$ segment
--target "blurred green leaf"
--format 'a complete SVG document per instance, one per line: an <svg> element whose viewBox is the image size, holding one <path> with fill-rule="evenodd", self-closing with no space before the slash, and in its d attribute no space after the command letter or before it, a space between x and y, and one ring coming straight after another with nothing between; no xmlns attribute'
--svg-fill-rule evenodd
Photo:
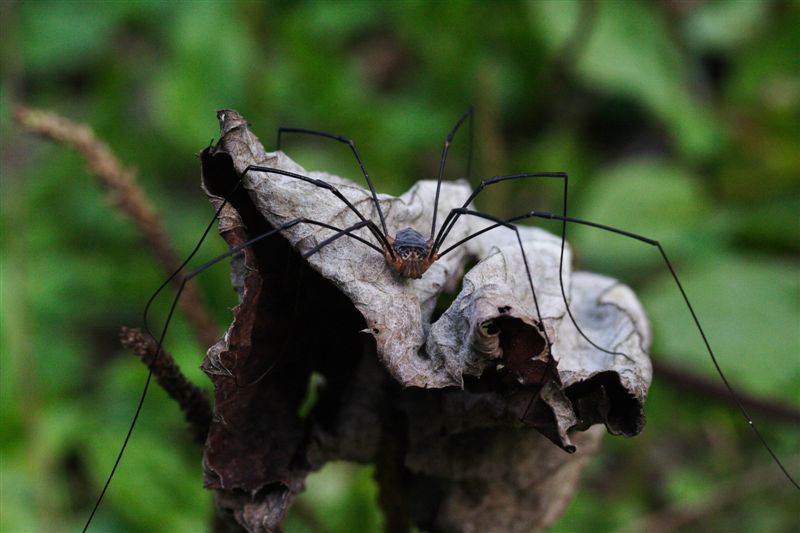
<svg viewBox="0 0 800 533"><path fill-rule="evenodd" d="M673 141L688 157L708 156L718 149L722 133L708 112L690 92L689 77L682 55L673 43L665 23L653 14L653 6L645 3L604 1L597 3L591 26L587 30L586 43L577 60L576 73L589 86L614 94L622 95L640 102L670 128ZM552 24L554 6L561 4L533 1L530 5L534 11L541 9L543 13L534 18L538 29ZM551 36L551 43L564 41L565 23L543 33Z"/></svg>
<svg viewBox="0 0 800 533"><path fill-rule="evenodd" d="M297 531L321 530L339 532L368 533L381 530L382 518L376 506L378 494L378 489L373 477L373 467L361 467L341 462L328 463L319 471L310 475L306 480L306 489L299 497L296 505L305 512L293 511L287 522L286 531L290 533ZM309 512L313 512L313 517L307 516Z"/></svg>
<svg viewBox="0 0 800 533"><path fill-rule="evenodd" d="M22 55L27 68L36 73L42 74L79 67L85 68L101 57L113 43L114 33L127 13L131 12L131 6L123 2L109 3L105 9L96 10L96 2L63 2L56 0L45 0L40 2L20 2L19 16L22 36Z"/></svg>
<svg viewBox="0 0 800 533"><path fill-rule="evenodd" d="M581 218L621 229L659 241L672 257L707 254L719 236L710 235L709 221L704 218L710 207L704 193L690 173L663 160L641 159L626 162L594 176L582 192L582 207L576 215ZM635 240L596 229L574 225L567 229L576 254L598 270L609 268L616 272L634 272L646 268L662 267L662 259L655 248Z"/></svg>
<svg viewBox="0 0 800 533"><path fill-rule="evenodd" d="M580 29L579 22L582 12L591 7L586 7L586 3L576 2L545 2L530 0L525 3L531 24L536 28L537 33L551 50L559 50L566 46L571 39L583 37L576 35L576 31Z"/></svg>
<svg viewBox="0 0 800 533"><path fill-rule="evenodd" d="M771 88L776 81L785 80L790 82L787 87L789 91L788 100L794 103L794 109L797 113L797 83L800 76L796 52L800 46L800 8L797 3L787 3L779 13L762 22L764 24L771 23L771 27L753 37L753 45L745 49L737 56L733 58L737 67L732 74L728 87L729 95L735 104L741 105L759 98L776 98L777 102L785 101L786 95L781 95L780 87ZM747 2L730 2L734 4L759 4Z"/></svg>
<svg viewBox="0 0 800 533"><path fill-rule="evenodd" d="M769 2L752 1L724 0L723 1L705 2L690 11L685 21L685 31L689 44L699 49L710 49L725 50L735 48L747 42L767 21L767 14L770 7Z"/></svg>
<svg viewBox="0 0 800 533"><path fill-rule="evenodd" d="M155 85L154 104L155 119L162 133L183 151L191 153L209 142L209 132L214 132L217 125L213 113L208 111L226 108L242 108L252 69L243 58L254 57L257 52L250 35L239 28L232 16L234 4L215 2L196 3L191 10L180 10L170 33L170 46L174 49L162 66Z"/></svg>
<svg viewBox="0 0 800 533"><path fill-rule="evenodd" d="M797 386L800 375L797 360L800 349L800 324L797 319L800 308L800 279L796 264L748 256L720 255L707 261L683 268L679 262L675 267L723 369L736 387L749 392L793 401L796 405L800 404L800 390ZM667 274L640 294L654 328L655 353L714 377L710 359L675 284Z"/></svg>
<svg viewBox="0 0 800 533"><path fill-rule="evenodd" d="M142 2L24 1L3 4L0 26L5 46L0 73L0 202L0 317L0 412L3 426L0 530L33 531L79 528L117 450L144 381L144 368L117 345L118 326L138 324L146 297L163 280L146 247L98 189L79 155L21 132L9 115L17 102L48 108L91 125L137 175L164 217L166 231L180 254L190 251L212 212L198 188L196 153L217 135L216 108L237 107L270 148L278 125L309 127L353 137L380 192L402 193L416 180L435 177L444 137L468 104L477 104L473 182L501 172L566 171L570 174L570 211L575 215L659 239L675 262L724 366L744 390L797 401L798 267L800 181L800 5L796 2L457 2L348 3ZM682 393L656 375L647 406L649 429L635 440L607 439L605 454L588 470L582 492L557 529L564 531L614 530L681 501L687 491L715 494L722 480L733 481L768 460L739 415L704 398ZM154 387L109 496L94 524L97 531L208 530L212 507L199 479L199 458L173 402ZM645 290L659 354L674 355L690 370L710 364L655 249L630 239L576 226L567 230L580 267L618 275ZM310 479L308 496L287 523L287 530L376 530L381 527L371 469L337 464ZM795 494L778 485L688 527L700 530L797 531ZM491 214L514 214L533 208L560 211L560 187L519 182L482 194L478 206ZM287 142L285 149L303 165L362 179L346 146L299 137ZM203 352L178 316L166 344L190 377L207 388L210 383L198 368ZM222 324L236 302L224 264L196 280ZM799 436L791 425L765 421L762 428L781 456L795 452ZM451 149L446 179L456 178L465 166L467 136L461 131ZM215 237L197 258L197 265L226 249ZM156 301L152 321L164 320L170 294Z"/></svg>

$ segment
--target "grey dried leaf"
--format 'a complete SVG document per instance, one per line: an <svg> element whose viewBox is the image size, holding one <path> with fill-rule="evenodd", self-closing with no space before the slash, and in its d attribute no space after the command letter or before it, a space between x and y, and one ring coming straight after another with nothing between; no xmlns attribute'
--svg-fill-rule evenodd
<svg viewBox="0 0 800 533"><path fill-rule="evenodd" d="M467 254L484 260L466 278L482 287L500 284L505 292L522 299L499 297L484 306L498 308L513 303L514 317L523 314L530 322L538 322L517 242L513 232L505 228L499 228L476 238L434 264L421 280L400 279L388 269L382 256L353 239L343 238L332 243L310 258L311 265L346 294L367 320L369 332L377 339L379 356L398 381L405 386L438 388L462 384L461 373L476 375L474 358L461 349L455 353L445 345L455 343L465 347L464 341L477 333L475 321L471 333L441 325L433 338L425 339L436 300L449 279L460 272ZM301 216L343 228L359 221L358 217L328 190L284 175L249 172L243 181L263 217L275 228ZM368 190L346 179L323 172L306 171L282 152L266 152L235 110L220 111L223 136L221 146L232 156L236 170L241 174L250 164L271 167L326 181L339 189L366 218L377 221L378 217ZM537 228L520 227L545 327L554 330L551 319L562 319L566 312L558 281L560 239ZM435 181L421 181L400 197L378 195L390 232L411 226L426 235L431 227ZM283 234L299 252L310 250L334 232L311 225L301 224L285 230ZM471 191L467 182L443 182L438 211L440 224L452 209L462 206ZM446 242L455 242L489 225L487 221L475 217L463 216ZM564 260L564 287L569 291L571 258L567 248ZM646 329L646 320L640 308L630 311L640 325ZM647 360L645 341L632 358ZM473 283L458 296L462 300L475 292ZM563 356L586 360L590 353L572 354L564 352ZM354 232L367 240L374 240L366 228ZM627 315L623 312L617 318L624 329ZM424 343L430 359L419 356ZM456 300L460 308L465 307L465 302Z"/></svg>
<svg viewBox="0 0 800 533"><path fill-rule="evenodd" d="M635 435L645 424L642 408L651 379L649 323L631 290L614 280L593 274L571 271L571 253L559 238L536 228L519 227L519 234L501 226L471 240L436 262L420 280L400 279L387 266L382 254L345 235L309 258L309 264L348 298L366 321L365 332L374 338L377 356L394 379L404 387L444 390L431 397L409 394L401 407L409 418L410 449L405 466L417 475L442 477L452 484L441 502L437 522L443 527L470 514L469 505L457 504L460 484L465 478L502 491L524 489L530 498L551 501L554 509L564 507L538 490L568 498L586 456L571 458L554 448L563 464L557 468L572 473L558 483L544 482L530 491L524 482L508 488L502 480L504 469L452 467L450 472L438 472L445 443L478 433L495 447L514 447L514 438L520 438L515 454L520 460L540 446L538 435L530 442L529 431L513 436L521 425L532 426L564 450L575 451L577 442L596 448L595 436L570 437L573 432L603 422L612 433ZM259 214L274 228L301 217L346 229L360 218L329 190L281 174L249 171L242 182ZM229 154L237 175L252 165L280 169L327 182L337 188L368 220L379 221L369 190L346 179L323 172L308 172L281 152L266 152L237 111L219 111L222 139L212 150ZM422 180L400 197L378 195L390 234L410 226L426 236L430 230L436 182ZM349 420L345 436L316 432L313 467L338 456L368 460L363 451L378 446L376 433L365 437L371 445L356 450L341 439L358 441L362 426ZM299 224L281 232L296 251L311 250L335 232L309 224ZM461 207L472 191L464 181L442 183L437 219L440 226L451 209ZM479 217L462 216L442 249L493 224ZM447 288L456 287L468 258L479 262L462 277L459 294L437 321L431 321L438 297ZM540 510L538 519L531 521L527 513L508 514L508 530L521 529L513 524L538 524L539 528L553 522L553 513ZM473 453L451 453L453 464L479 460ZM239 261L235 285L242 288L247 271ZM505 505L486 502L485 521ZM380 246L366 228L353 233ZM570 318L561 290L560 272L572 314ZM368 418L378 414L362 407L355 410ZM215 355L229 349L225 341L215 347ZM521 242L530 271L530 282L520 246ZM479 377L484 389L474 388Z"/></svg>
<svg viewBox="0 0 800 533"><path fill-rule="evenodd" d="M527 533L542 530L554 524L565 510L578 488L581 472L599 448L603 429L596 427L574 435L579 451L569 457L536 432L499 428L490 433L470 433L457 439L442 439L432 443L432 448L424 453L431 459L425 463L432 468L423 469L427 479L443 478L453 480L442 502L434 521L436 531L469 533L488 532Z"/></svg>

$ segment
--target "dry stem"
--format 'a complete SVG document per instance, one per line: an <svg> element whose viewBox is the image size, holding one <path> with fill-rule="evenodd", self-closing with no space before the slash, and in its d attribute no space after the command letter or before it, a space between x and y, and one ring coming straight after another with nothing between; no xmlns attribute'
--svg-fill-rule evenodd
<svg viewBox="0 0 800 533"><path fill-rule="evenodd" d="M194 441L202 446L207 436L211 420L212 412L209 400L202 390L188 381L182 373L170 353L163 350L159 352L158 345L154 339L138 329L123 327L120 334L120 339L123 346L133 351L151 370L157 382L179 405L190 428Z"/></svg>
<svg viewBox="0 0 800 533"><path fill-rule="evenodd" d="M722 383L715 379L710 379L688 371L684 367L666 362L657 357L653 361L655 375L677 388L703 397L730 404L733 400L729 391ZM747 410L753 413L759 413L774 419L792 424L800 424L800 411L788 404L766 397L750 394L738 388L735 392Z"/></svg>
<svg viewBox="0 0 800 533"><path fill-rule="evenodd" d="M105 190L112 205L131 219L150 247L163 271L171 275L180 268L181 262L169 243L166 232L158 215L143 191L136 182L135 173L122 165L105 142L97 138L91 128L71 121L52 112L17 105L14 112L15 121L27 130L76 150L85 158L89 168ZM198 341L205 347L216 343L218 327L208 312L199 292L192 285L186 285L179 303ZM177 288L180 284L180 278L174 278L173 285Z"/></svg>

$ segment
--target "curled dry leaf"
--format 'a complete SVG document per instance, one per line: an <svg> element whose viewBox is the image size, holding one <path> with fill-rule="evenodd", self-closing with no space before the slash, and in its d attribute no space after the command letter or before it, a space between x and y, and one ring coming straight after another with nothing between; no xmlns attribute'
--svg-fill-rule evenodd
<svg viewBox="0 0 800 533"><path fill-rule="evenodd" d="M533 530L551 525L574 493L581 467L598 444L599 432L574 433L601 422L614 434L636 435L644 426L642 407L651 378L649 325L638 301L628 288L604 276L572 271L569 247L563 251L562 281L576 323L593 344L581 335L568 315L559 280L561 239L541 230L520 226L519 233L502 226L474 238L437 261L420 280L401 279L388 268L382 255L348 235L329 244L305 261L300 257L336 232L301 222L249 247L234 260L232 279L241 299L226 337L210 349L202 367L215 384L215 417L207 441L204 462L207 486L217 489L217 507L247 530L276 530L308 473L334 458L376 463L386 519L442 531ZM222 140L202 153L204 185L216 207L229 195L220 219L220 232L232 247L301 217L346 229L360 218L329 190L282 174L249 171L237 188L238 177L250 164L276 168L333 184L368 220L379 221L370 191L348 180L322 172L307 172L282 152L266 152L237 111L219 111ZM422 180L400 197L378 195L391 234L409 226L426 235L430 230L436 182ZM437 219L440 225L451 209L461 207L471 192L466 182L443 182ZM492 224L483 218L463 215L446 241L452 244ZM441 293L460 284L459 292L447 310L432 320ZM304 407L310 385L316 387L317 401L310 410ZM535 302L519 244L524 248L536 294ZM352 233L380 246L366 227ZM467 260L479 261L463 275Z"/></svg>

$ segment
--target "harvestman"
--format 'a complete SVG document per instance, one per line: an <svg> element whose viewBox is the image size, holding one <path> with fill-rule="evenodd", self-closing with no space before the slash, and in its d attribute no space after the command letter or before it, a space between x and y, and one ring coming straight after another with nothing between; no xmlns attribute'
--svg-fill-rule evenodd
<svg viewBox="0 0 800 533"><path fill-rule="evenodd" d="M468 121L470 137L470 163L472 152L472 119L474 108L470 107L458 120L446 137L439 165L431 228L427 239L419 230L409 227L401 229L391 236L374 186L354 142L342 136L303 128L279 128L277 147L280 151L282 135L288 133L309 135L337 141L349 146L369 189L379 220L379 224L365 217L354 204L334 186L328 182L281 169L251 164L240 174L235 185L221 203L194 249L178 269L153 293L144 310L145 329L150 333L147 322L150 307L162 290L182 271L197 252L233 193L237 191L244 177L251 172L279 174L329 191L359 218L359 222L343 228L305 217L293 219L244 243L205 263L191 273L184 275L158 339L157 358L160 353L175 308L186 283L213 265L272 235L302 224L328 229L336 232L301 255L306 260L339 238L347 236L363 244L382 256L392 271L402 278L419 279L439 259L468 241L496 228L503 227L514 231L519 245L541 332L548 348L552 345L544 327L531 271L516 223L531 218L561 221L559 272L560 290L567 314L580 335L595 348L608 354L628 357L625 353L612 351L597 345L581 329L570 308L563 281L563 265L567 223L584 225L637 240L657 248L684 301L717 372L749 425L785 476L796 488L800 488L763 437L729 383L721 368L689 299L664 249L658 241L617 228L567 216L568 175L564 172L538 172L497 176L481 181L461 207L452 209L437 230L437 207L449 149L456 134L464 122ZM504 220L468 207L485 188L498 183L527 178L560 179L563 183L562 215L539 211L530 211ZM142 408L152 375L152 364L133 418L114 465L87 521L84 530L88 528L107 490L124 452ZM444 243L461 216L476 217L491 222L487 226L444 248ZM364 227L375 240L370 241L354 233Z"/></svg>

